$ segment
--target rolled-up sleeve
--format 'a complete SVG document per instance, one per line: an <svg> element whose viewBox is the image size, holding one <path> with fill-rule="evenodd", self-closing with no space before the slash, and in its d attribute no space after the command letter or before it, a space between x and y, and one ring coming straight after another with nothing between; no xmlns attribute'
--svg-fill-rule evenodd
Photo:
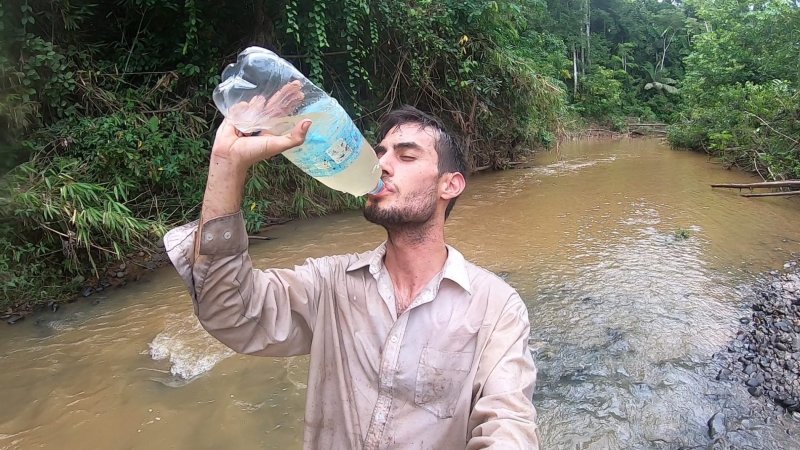
<svg viewBox="0 0 800 450"><path fill-rule="evenodd" d="M316 315L319 281L326 266L326 259L307 260L305 264L289 269L254 270L248 251L248 239L242 213L211 219L198 230L198 221L171 230L164 237L165 247L172 263L187 286L192 298L195 313L203 327L217 339L237 352L267 356L285 356L309 353Z"/></svg>
<svg viewBox="0 0 800 450"><path fill-rule="evenodd" d="M479 366L476 382L482 383L478 388L478 393L469 420L470 434L467 447L469 450L489 448L496 449L538 449L538 434L535 421L536 413L532 403L532 397L536 379L536 370L528 345L530 329L526 306L518 296L514 295L508 301L489 339Z"/></svg>

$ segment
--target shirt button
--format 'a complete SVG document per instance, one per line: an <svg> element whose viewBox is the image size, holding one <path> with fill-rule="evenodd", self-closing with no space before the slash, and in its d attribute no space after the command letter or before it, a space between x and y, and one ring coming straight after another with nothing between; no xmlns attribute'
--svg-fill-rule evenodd
<svg viewBox="0 0 800 450"><path fill-rule="evenodd" d="M231 237L231 233L230 231L226 231L223 235L223 236L225 240L229 240Z"/></svg>
<svg viewBox="0 0 800 450"><path fill-rule="evenodd" d="M213 235L210 233L206 233L205 236L205 240L208 241L212 241L213 239Z"/></svg>
<svg viewBox="0 0 800 450"><path fill-rule="evenodd" d="M390 339L392 343L396 343L398 339L397 338L396 336L391 336L391 339Z"/></svg>

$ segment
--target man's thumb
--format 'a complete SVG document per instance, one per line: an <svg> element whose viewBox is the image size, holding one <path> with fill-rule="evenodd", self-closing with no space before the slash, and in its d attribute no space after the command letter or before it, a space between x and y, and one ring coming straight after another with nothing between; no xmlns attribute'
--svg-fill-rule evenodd
<svg viewBox="0 0 800 450"><path fill-rule="evenodd" d="M305 119L294 126L289 136L292 147L301 145L305 140L307 133L310 128L312 124L311 120Z"/></svg>

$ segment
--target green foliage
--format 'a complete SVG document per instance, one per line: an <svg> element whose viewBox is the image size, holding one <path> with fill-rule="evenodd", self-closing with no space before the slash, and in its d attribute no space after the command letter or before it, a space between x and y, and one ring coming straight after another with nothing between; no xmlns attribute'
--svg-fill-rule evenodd
<svg viewBox="0 0 800 450"><path fill-rule="evenodd" d="M679 228L674 231L673 235L676 241L686 240L687 239L691 236L691 232L689 230L681 228Z"/></svg>
<svg viewBox="0 0 800 450"><path fill-rule="evenodd" d="M769 1L756 6L728 0L691 3L704 25L693 38L692 52L686 59L686 76L683 82L687 109L678 123L670 129L669 138L672 145L705 151L720 158L726 164L756 171L765 179L775 180L800 177L800 127L797 122L800 117L800 71L797 64L800 53L795 40L800 33L800 8L788 1Z"/></svg>
<svg viewBox="0 0 800 450"><path fill-rule="evenodd" d="M757 5L736 0L665 2L657 0L465 0L343 0L257 0L250 2L195 0L133 0L114 2L26 0L0 4L0 168L5 175L0 183L0 307L64 297L90 269L131 250L151 246L165 228L197 217L204 189L210 142L220 118L209 99L222 67L247 45L261 45L278 51L341 102L370 138L379 115L402 104L412 104L441 117L464 140L474 166L502 168L533 147L552 145L566 126L589 119L623 129L629 117L676 122L669 135L673 144L709 151L728 163L760 171L765 178L798 177L799 70L796 36L800 35L800 10L792 1L772 0ZM362 201L330 190L305 175L281 157L254 167L243 194L248 230L255 231L275 218L315 215L359 206Z"/></svg>
<svg viewBox="0 0 800 450"><path fill-rule="evenodd" d="M687 12L680 2L664 2L656 0L580 0L558 1L552 0L547 2L552 18L550 28L568 44L568 54L575 66L562 69L560 76L570 87L577 112L594 121L603 122L618 128L630 117L648 120L674 121L681 108L682 98L679 94L679 84L683 74L683 57L687 54L690 34L686 26Z"/></svg>
<svg viewBox="0 0 800 450"><path fill-rule="evenodd" d="M0 307L62 299L90 272L132 250L150 247L169 226L196 218L202 197L212 131L219 118L209 99L222 67L241 49L253 43L277 50L342 102L369 135L380 113L407 102L440 116L465 138L475 164L501 166L533 146L553 144L564 107L563 85L554 79L568 67L565 44L540 26L546 19L546 5L536 0L455 2L362 0L338 2L303 0L257 0L249 3L200 0L138 0L111 2L26 0L20 4L0 4L0 124L6 131L0 139L4 153L0 199L0 270ZM358 206L364 201L335 192L309 178L281 157L254 167L245 189L243 207L250 232L278 217L304 217Z"/></svg>
<svg viewBox="0 0 800 450"><path fill-rule="evenodd" d="M401 103L412 103L437 114L449 122L462 135L476 165L502 167L520 153L548 139L548 134L556 131L563 104L563 90L558 82L550 78L565 63L562 58L553 58L548 52L562 53L565 47L536 28L536 21L543 13L543 4L530 1L496 2L490 1L409 2L402 7L385 7L380 10L391 29L387 42L381 49L382 53L397 56L379 67L379 79L392 81L382 87L391 101L378 106L387 109Z"/></svg>
<svg viewBox="0 0 800 450"><path fill-rule="evenodd" d="M715 89L717 95L712 103L693 105L684 122L671 127L669 135L670 142L675 146L705 151L720 158L723 163L759 172L763 178L775 180L800 177L800 127L797 122L800 117L800 93L787 82L778 80L760 86L749 82L743 85L721 86Z"/></svg>
<svg viewBox="0 0 800 450"><path fill-rule="evenodd" d="M599 65L589 74L583 78L583 86L576 101L585 116L592 118L610 118L623 116L623 91L627 74L620 70L608 69Z"/></svg>

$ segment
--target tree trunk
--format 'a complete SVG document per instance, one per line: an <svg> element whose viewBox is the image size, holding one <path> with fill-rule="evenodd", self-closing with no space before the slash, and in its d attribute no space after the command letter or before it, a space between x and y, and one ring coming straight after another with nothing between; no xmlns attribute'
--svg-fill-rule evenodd
<svg viewBox="0 0 800 450"><path fill-rule="evenodd" d="M665 58L667 51L669 47L670 46L675 34L675 32L674 31L667 41L666 35L665 35L663 43L663 51L660 63L660 70L663 71L664 69Z"/></svg>
<svg viewBox="0 0 800 450"><path fill-rule="evenodd" d="M580 67L581 71L581 75L585 75L586 71L585 49L581 44L580 51L580 57L581 63Z"/></svg>
<svg viewBox="0 0 800 450"><path fill-rule="evenodd" d="M269 8L267 4L267 0L255 0L253 4L254 8L254 17L253 44L276 51L281 50L276 47L276 37L273 19L268 14Z"/></svg>
<svg viewBox="0 0 800 450"><path fill-rule="evenodd" d="M577 98L578 81L577 58L577 51L575 46L573 43L573 50L572 48L573 58L573 81L574 79L573 88L573 98Z"/></svg>
<svg viewBox="0 0 800 450"><path fill-rule="evenodd" d="M585 30L586 42L586 55L584 64L587 70L590 63L590 16L590 0L586 0Z"/></svg>

